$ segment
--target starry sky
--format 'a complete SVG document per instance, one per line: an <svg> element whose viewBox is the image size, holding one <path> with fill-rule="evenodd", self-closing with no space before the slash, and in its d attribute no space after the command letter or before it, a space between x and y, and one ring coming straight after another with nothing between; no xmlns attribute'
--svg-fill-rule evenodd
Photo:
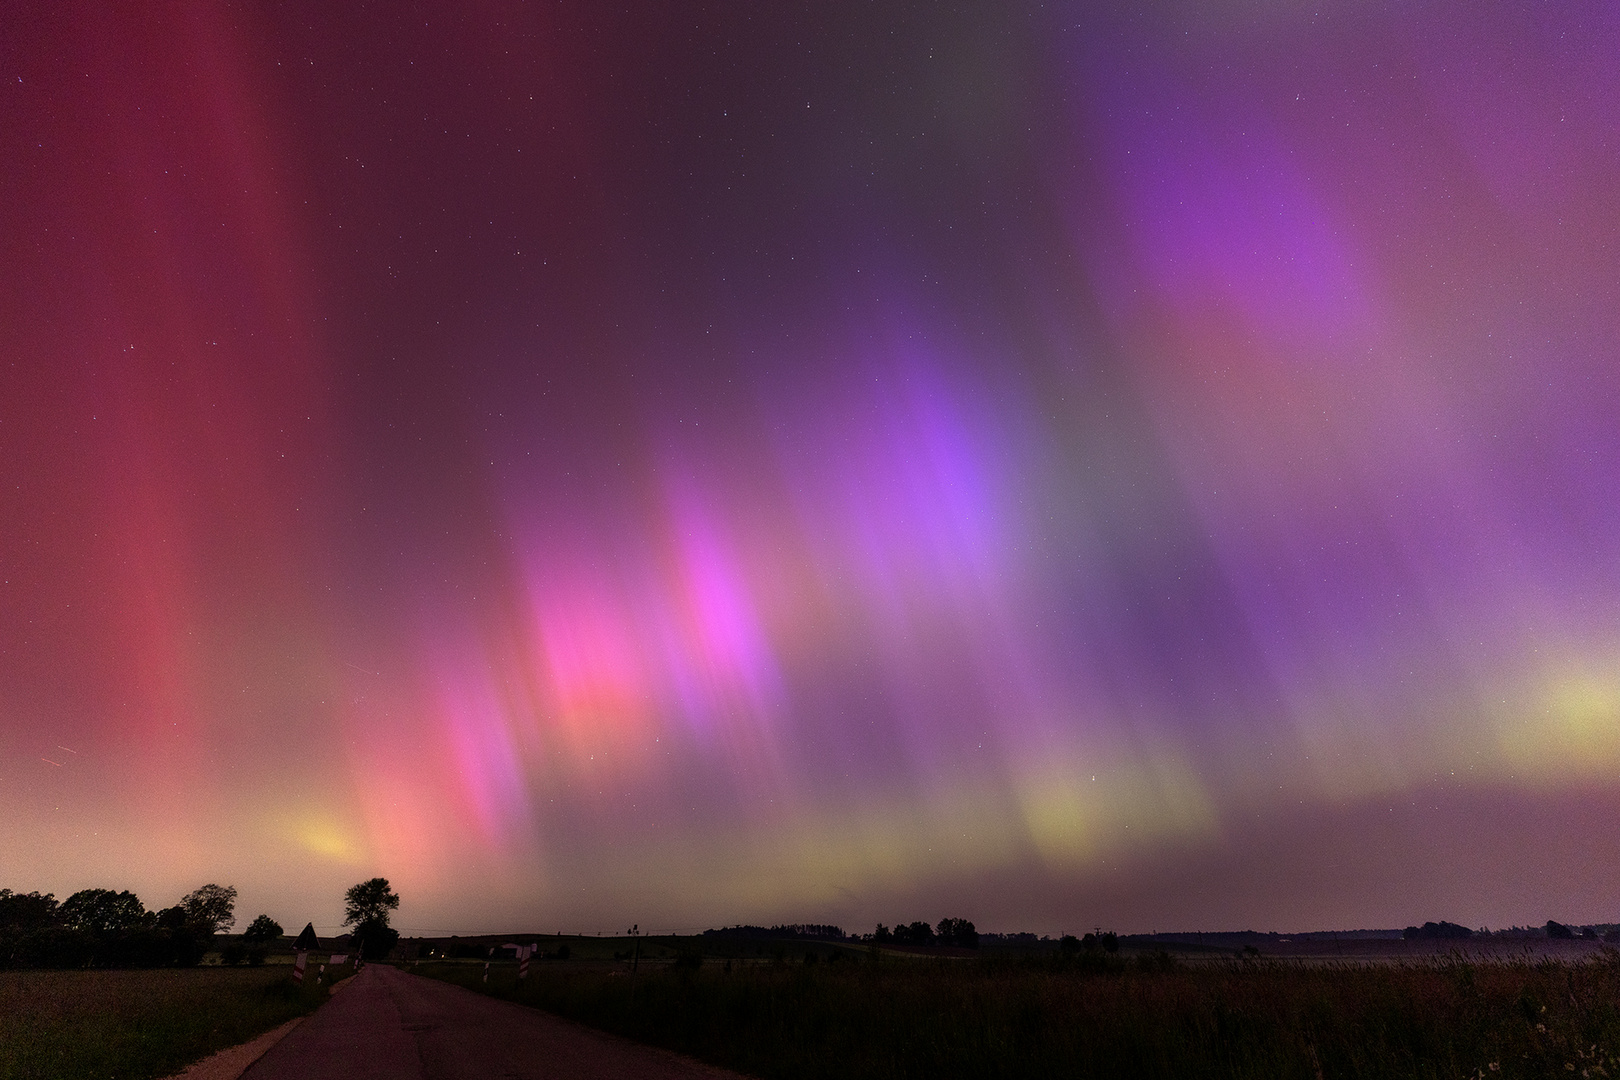
<svg viewBox="0 0 1620 1080"><path fill-rule="evenodd" d="M1611 3L1083 3L1052 0L387 4L11 4L0 18L0 884L20 891L131 887L154 909L208 880L236 885L242 912L335 929L347 885L382 874L405 899L394 922L408 932L545 931L967 917L985 931L1301 929L1620 920L1620 10Z"/></svg>

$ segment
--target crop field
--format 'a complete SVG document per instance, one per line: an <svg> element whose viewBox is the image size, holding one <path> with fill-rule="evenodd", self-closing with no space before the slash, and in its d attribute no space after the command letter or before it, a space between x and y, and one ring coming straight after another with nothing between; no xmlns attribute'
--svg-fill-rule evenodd
<svg viewBox="0 0 1620 1080"><path fill-rule="evenodd" d="M749 962L697 957L639 966L578 960L536 962L521 985L514 964L496 962L486 985L481 964L422 964L411 970L544 1009L604 1029L772 1080L820 1078L1212 1077L1318 1080L1382 1078L1620 1077L1620 955L1610 952L1584 963L1528 959L1478 963L1459 957L1424 963L1298 963L1276 960L1221 960L1186 966L1162 954L969 960L923 960L825 952Z"/></svg>
<svg viewBox="0 0 1620 1080"><path fill-rule="evenodd" d="M148 970L57 970L0 972L0 1080L149 1080L174 1074L196 1059L247 1040L319 1005L328 995L331 977L316 985L314 964L303 987L295 987L285 964L253 968L209 967ZM340 977L353 971L347 967L332 971Z"/></svg>

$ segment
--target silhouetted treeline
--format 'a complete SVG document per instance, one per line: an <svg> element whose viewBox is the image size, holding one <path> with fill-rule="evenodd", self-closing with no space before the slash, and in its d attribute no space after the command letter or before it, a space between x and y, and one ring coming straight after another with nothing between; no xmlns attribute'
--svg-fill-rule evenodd
<svg viewBox="0 0 1620 1080"><path fill-rule="evenodd" d="M784 924L768 928L751 925L739 925L725 928L704 930L703 937L742 939L766 939L797 938L827 940L846 940L848 936L839 926L827 924Z"/></svg>
<svg viewBox="0 0 1620 1080"><path fill-rule="evenodd" d="M1121 940L1135 948L1151 948L1165 945L1231 949L1253 946L1268 950L1294 942L1342 942L1395 939L1423 940L1529 941L1547 939L1574 938L1620 943L1620 924L1567 925L1550 920L1546 925L1514 926L1498 929L1481 928L1472 930L1459 924L1443 921L1397 929L1367 929L1281 933L1248 931L1208 932L1167 932L1127 935ZM997 935L983 935L986 941L996 941Z"/></svg>
<svg viewBox="0 0 1620 1080"><path fill-rule="evenodd" d="M1427 939L1465 939L1473 936L1473 931L1466 927L1446 921L1435 922L1429 921L1420 926L1407 926L1402 933L1405 940Z"/></svg>
<svg viewBox="0 0 1620 1080"><path fill-rule="evenodd" d="M979 945L979 935L972 922L964 919L944 918L935 927L921 921L896 925L892 930L884 924L878 924L875 932L859 938L845 933L841 927L828 924L787 924L768 927L741 925L703 931L703 937L711 938L757 940L790 938L839 941L864 940L881 944L920 945L942 945L975 948Z"/></svg>
<svg viewBox="0 0 1620 1080"><path fill-rule="evenodd" d="M1521 927L1517 926L1495 931L1479 930L1479 935L1502 939L1519 940L1539 938L1601 940L1611 944L1620 943L1620 924L1568 925L1550 919L1544 926Z"/></svg>
<svg viewBox="0 0 1620 1080"><path fill-rule="evenodd" d="M206 884L172 907L149 912L133 892L104 889L84 889L59 902L53 894L19 893L0 888L0 967L144 967L196 965L210 948L215 933L234 924L235 888Z"/></svg>
<svg viewBox="0 0 1620 1080"><path fill-rule="evenodd" d="M918 946L941 945L977 948L979 943L979 935L972 922L964 919L944 918L935 928L922 921L915 921L908 924L897 924L892 930L881 923L877 924L875 931L868 939L875 943Z"/></svg>
<svg viewBox="0 0 1620 1080"><path fill-rule="evenodd" d="M1059 954L1071 954L1080 952L1093 953L1100 951L1112 954L1118 953L1120 945L1118 935L1112 931L1087 933L1081 938L1077 939L1072 935L1063 935L1059 943Z"/></svg>
<svg viewBox="0 0 1620 1080"><path fill-rule="evenodd" d="M1502 938L1512 940L1543 937L1555 940L1569 940L1580 938L1591 940L1620 941L1620 929L1611 924L1592 926L1571 926L1549 919L1542 927L1514 927L1493 932L1485 928L1475 931L1451 922L1427 922L1420 926L1407 926L1402 935L1406 940L1485 938Z"/></svg>

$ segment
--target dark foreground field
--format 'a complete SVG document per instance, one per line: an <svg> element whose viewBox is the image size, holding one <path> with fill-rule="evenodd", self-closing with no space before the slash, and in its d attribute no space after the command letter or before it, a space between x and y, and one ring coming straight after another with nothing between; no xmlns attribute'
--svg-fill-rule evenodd
<svg viewBox="0 0 1620 1080"><path fill-rule="evenodd" d="M329 985L314 985L314 970L302 989L291 984L289 966L254 968L207 967L160 970L23 971L0 973L0 1080L144 1080L171 1075L193 1061L246 1040L317 1007L328 995Z"/></svg>
<svg viewBox="0 0 1620 1080"><path fill-rule="evenodd" d="M519 985L514 966L497 966L486 986L481 965L425 964L411 969L555 1012L585 1023L771 1080L810 1078L992 1077L1337 1078L1620 1076L1620 955L1583 963L1525 962L1355 966L1297 966L1282 962L1224 962L1166 970L1164 961L1081 965L1059 961L846 961L842 963L662 966L631 975L626 965L543 962Z"/></svg>

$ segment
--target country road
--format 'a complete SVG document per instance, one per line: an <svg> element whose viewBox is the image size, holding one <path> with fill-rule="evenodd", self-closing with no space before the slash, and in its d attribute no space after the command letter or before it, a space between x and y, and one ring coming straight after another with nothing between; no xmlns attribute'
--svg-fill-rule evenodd
<svg viewBox="0 0 1620 1080"><path fill-rule="evenodd" d="M742 1076L673 1053L637 1044L525 1007L489 998L466 989L380 965L371 965L355 976L329 1001L272 1048L243 1074L243 1080L520 1080L608 1080L743 1080Z"/></svg>

